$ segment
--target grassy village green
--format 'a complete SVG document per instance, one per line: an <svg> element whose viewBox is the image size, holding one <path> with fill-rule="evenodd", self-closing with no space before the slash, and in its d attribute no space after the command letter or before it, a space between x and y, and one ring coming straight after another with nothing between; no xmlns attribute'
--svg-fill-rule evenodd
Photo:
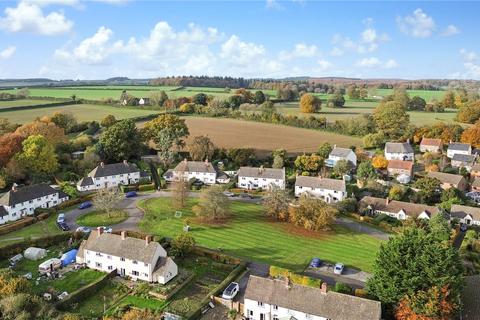
<svg viewBox="0 0 480 320"><path fill-rule="evenodd" d="M110 213L109 217L106 212L98 211L92 211L83 215L82 214L76 221L78 225L90 227L107 226L117 224L124 221L128 218L128 213L122 210L117 210Z"/></svg>
<svg viewBox="0 0 480 320"><path fill-rule="evenodd" d="M264 216L263 206L239 202L231 202L232 217L224 224L215 225L201 224L193 222L191 234L199 244L214 249L219 249L231 255L288 268L298 272L303 271L307 264L314 256L330 262L342 262L347 265L371 272L374 259L381 242L370 236L353 232L337 226L330 232L307 232L303 229L294 227L289 223L273 222ZM192 207L198 200L189 198L186 208L182 210L182 218L175 218L175 211L171 206L171 200L166 198L143 200L140 205L147 213L139 225L142 231L162 236L173 237L181 233L185 218L193 219Z"/></svg>

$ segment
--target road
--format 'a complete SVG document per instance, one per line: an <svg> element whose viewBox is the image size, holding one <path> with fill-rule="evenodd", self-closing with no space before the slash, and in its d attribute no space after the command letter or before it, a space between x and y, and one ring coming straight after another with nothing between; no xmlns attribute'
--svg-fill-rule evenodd
<svg viewBox="0 0 480 320"><path fill-rule="evenodd" d="M337 224L338 224L353 231L359 232L360 233L364 233L381 240L388 240L390 236L390 234L369 226L363 223L358 222L349 218L343 217L338 217L336 220Z"/></svg>

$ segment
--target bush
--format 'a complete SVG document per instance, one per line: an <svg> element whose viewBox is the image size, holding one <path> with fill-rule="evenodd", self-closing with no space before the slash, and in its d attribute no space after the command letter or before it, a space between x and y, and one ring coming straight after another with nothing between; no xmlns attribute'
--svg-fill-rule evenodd
<svg viewBox="0 0 480 320"><path fill-rule="evenodd" d="M138 187L135 185L121 185L120 188L121 192L125 193L133 191L137 191Z"/></svg>
<svg viewBox="0 0 480 320"><path fill-rule="evenodd" d="M269 273L271 277L278 278L283 278L288 277L292 283L300 285L318 288L320 288L321 284L321 280L312 278L294 273L291 271L287 269L275 266L270 266Z"/></svg>
<svg viewBox="0 0 480 320"><path fill-rule="evenodd" d="M335 292L347 294L351 294L353 293L353 289L347 285L341 282L337 282L335 285L334 290Z"/></svg>
<svg viewBox="0 0 480 320"><path fill-rule="evenodd" d="M142 192L145 191L150 191L155 190L155 184L151 183L149 184L141 185L138 187L138 191Z"/></svg>
<svg viewBox="0 0 480 320"><path fill-rule="evenodd" d="M363 298L367 298L368 296L368 294L366 290L362 289L355 289L354 294L355 296Z"/></svg>

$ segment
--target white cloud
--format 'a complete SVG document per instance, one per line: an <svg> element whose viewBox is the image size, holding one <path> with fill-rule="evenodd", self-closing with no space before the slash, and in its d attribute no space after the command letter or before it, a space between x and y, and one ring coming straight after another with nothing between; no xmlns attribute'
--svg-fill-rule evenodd
<svg viewBox="0 0 480 320"><path fill-rule="evenodd" d="M390 40L389 36L385 33L379 33L373 26L373 21L371 18L367 18L367 19L363 21L366 26L366 28L361 32L360 37L357 41L351 39L340 34L334 35L332 42L335 46L333 50L331 51L331 55L337 56L343 54L344 50L352 51L363 54L373 52L378 49L379 43L388 41Z"/></svg>
<svg viewBox="0 0 480 320"><path fill-rule="evenodd" d="M289 52L285 51L281 51L279 55L280 60L290 60L296 58L305 58L314 57L318 52L318 48L314 45L308 45L304 43L299 43L297 44L296 44L293 50Z"/></svg>
<svg viewBox="0 0 480 320"><path fill-rule="evenodd" d="M62 34L70 31L73 26L73 22L67 19L62 12L54 11L47 14L44 14L42 10L38 5L26 2L20 2L17 7L13 8L9 7L5 8L5 16L0 18L0 28L10 32L26 32L39 34L48 36Z"/></svg>
<svg viewBox="0 0 480 320"><path fill-rule="evenodd" d="M414 14L404 17L397 17L397 23L400 29L400 31L408 35L419 38L423 38L431 36L436 27L435 21L432 17L427 15L422 9L418 8L412 13Z"/></svg>
<svg viewBox="0 0 480 320"><path fill-rule="evenodd" d="M80 4L80 0L22 0L22 2L31 4L36 5L40 7L45 7L51 5L70 6L74 7L78 7Z"/></svg>
<svg viewBox="0 0 480 320"><path fill-rule="evenodd" d="M460 51L460 54L463 59L468 62L471 62L477 60L477 55L475 52L466 50L467 49L462 48Z"/></svg>
<svg viewBox="0 0 480 320"><path fill-rule="evenodd" d="M466 70L465 77L468 78L479 79L480 77L480 65L476 63L471 62L467 62L463 64Z"/></svg>
<svg viewBox="0 0 480 320"><path fill-rule="evenodd" d="M220 57L228 60L232 64L239 66L247 66L260 57L263 57L265 54L265 49L262 45L258 45L253 43L249 43L241 41L238 36L232 35L226 42L222 44L220 55Z"/></svg>
<svg viewBox="0 0 480 320"><path fill-rule="evenodd" d="M454 25L448 25L445 30L441 33L441 36L446 37L455 35L460 33L460 32L459 28Z"/></svg>
<svg viewBox="0 0 480 320"><path fill-rule="evenodd" d="M357 61L356 65L357 67L366 68L377 68L390 69L397 68L398 64L394 59L390 59L386 61L383 61L375 57L367 57L369 58L364 58L358 61Z"/></svg>
<svg viewBox="0 0 480 320"><path fill-rule="evenodd" d="M14 46L9 46L1 51L0 52L0 59L10 59L8 58L12 57L16 50L16 47Z"/></svg>
<svg viewBox="0 0 480 320"><path fill-rule="evenodd" d="M330 51L330 55L333 56L340 56L344 54L344 51L341 49L337 47L335 47Z"/></svg>
<svg viewBox="0 0 480 320"><path fill-rule="evenodd" d="M480 65L478 62L478 56L475 52L466 50L462 48L460 51L460 56L464 61L462 66L466 69L462 72L457 72L451 76L455 78L472 79L480 79Z"/></svg>
<svg viewBox="0 0 480 320"><path fill-rule="evenodd" d="M322 72L331 69L333 66L334 65L330 62L323 59L321 59L317 61L318 66L317 70Z"/></svg>
<svg viewBox="0 0 480 320"><path fill-rule="evenodd" d="M276 0L266 0L265 6L269 9L275 9L279 10L284 9L282 5Z"/></svg>

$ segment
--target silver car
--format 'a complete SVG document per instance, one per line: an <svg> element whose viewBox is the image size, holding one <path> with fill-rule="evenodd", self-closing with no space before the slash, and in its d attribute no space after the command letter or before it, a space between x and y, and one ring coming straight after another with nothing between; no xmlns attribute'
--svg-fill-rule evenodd
<svg viewBox="0 0 480 320"><path fill-rule="evenodd" d="M344 268L344 264L340 263L336 263L334 269L334 273L340 275L343 273Z"/></svg>
<svg viewBox="0 0 480 320"><path fill-rule="evenodd" d="M222 298L228 300L233 300L233 299L239 291L239 284L235 282L231 282L228 287L223 291Z"/></svg>

